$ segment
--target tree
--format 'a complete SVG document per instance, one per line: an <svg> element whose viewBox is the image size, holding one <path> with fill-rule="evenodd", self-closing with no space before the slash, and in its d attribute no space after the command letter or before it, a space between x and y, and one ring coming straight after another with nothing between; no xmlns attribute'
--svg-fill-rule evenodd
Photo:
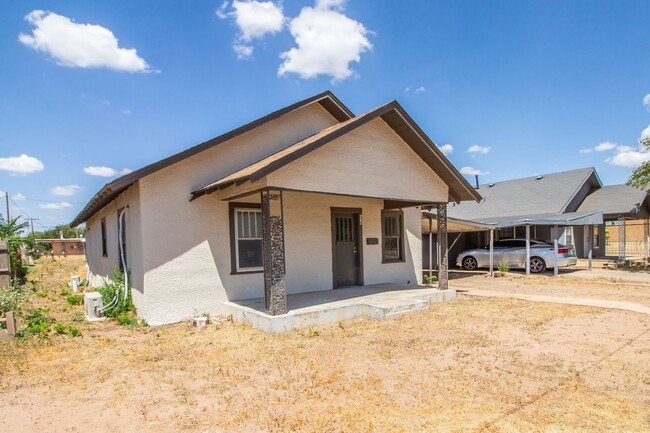
<svg viewBox="0 0 650 433"><path fill-rule="evenodd" d="M64 225L58 225L52 228L42 231L35 231L35 239L44 239L59 238L62 231L64 238L75 238L79 236L83 236L85 233L85 227L72 228L66 224Z"/></svg>
<svg viewBox="0 0 650 433"><path fill-rule="evenodd" d="M20 245L22 241L20 235L24 229L28 227L28 221L19 222L20 216L19 217L6 219L4 218L0 219L0 238L7 240L10 259L11 273L16 277L22 277L22 261L20 253Z"/></svg>
<svg viewBox="0 0 650 433"><path fill-rule="evenodd" d="M633 171L632 175L628 178L627 184L636 188L641 189L647 192L650 192L650 161L646 161ZM641 141L641 143L644 147L646 151L650 152L650 138L646 138Z"/></svg>

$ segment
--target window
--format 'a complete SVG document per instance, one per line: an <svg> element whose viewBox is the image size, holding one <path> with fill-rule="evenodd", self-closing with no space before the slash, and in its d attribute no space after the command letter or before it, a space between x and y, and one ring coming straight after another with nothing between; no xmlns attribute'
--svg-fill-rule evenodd
<svg viewBox="0 0 650 433"><path fill-rule="evenodd" d="M101 218L101 235L102 249L102 253L103 257L107 257L108 256L107 249L107 243L106 226L106 222L105 218Z"/></svg>
<svg viewBox="0 0 650 433"><path fill-rule="evenodd" d="M259 205L253 204L231 204L230 220L231 226L231 247L232 273L255 272L263 271L262 233L262 217Z"/></svg>
<svg viewBox="0 0 650 433"><path fill-rule="evenodd" d="M593 228L593 248L600 248L600 240L599 227L598 225L594 225Z"/></svg>
<svg viewBox="0 0 650 433"><path fill-rule="evenodd" d="M382 259L383 263L398 262L404 261L403 242L403 211L392 211L382 210Z"/></svg>
<svg viewBox="0 0 650 433"><path fill-rule="evenodd" d="M573 227L571 226L565 228L565 234L564 245L571 246L569 245L573 245Z"/></svg>

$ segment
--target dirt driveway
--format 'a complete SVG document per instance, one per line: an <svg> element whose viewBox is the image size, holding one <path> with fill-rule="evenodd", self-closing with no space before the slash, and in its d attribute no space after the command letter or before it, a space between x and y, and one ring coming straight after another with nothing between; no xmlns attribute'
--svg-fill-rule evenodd
<svg viewBox="0 0 650 433"><path fill-rule="evenodd" d="M19 341L0 346L0 419L6 431L35 432L289 432L480 432L641 432L650 430L650 316L624 311L516 300L469 297L461 294L457 301L384 321L365 319L279 335L267 335L251 328L227 322L200 331L186 324L157 327L125 328L112 322L81 324L82 337L52 336L46 340ZM77 312L72 309L60 312L61 317ZM57 297L56 293L40 300Z"/></svg>

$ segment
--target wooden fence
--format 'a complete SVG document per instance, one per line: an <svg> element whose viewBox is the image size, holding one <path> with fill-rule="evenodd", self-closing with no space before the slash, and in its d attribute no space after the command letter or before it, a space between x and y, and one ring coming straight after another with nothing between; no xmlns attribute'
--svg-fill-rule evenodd
<svg viewBox="0 0 650 433"><path fill-rule="evenodd" d="M10 282L10 261L8 248L8 244L7 240L0 239L0 289L8 289Z"/></svg>

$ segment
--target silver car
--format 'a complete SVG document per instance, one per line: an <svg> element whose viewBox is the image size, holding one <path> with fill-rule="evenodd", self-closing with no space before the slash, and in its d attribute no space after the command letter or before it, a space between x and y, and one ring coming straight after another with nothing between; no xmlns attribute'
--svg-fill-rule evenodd
<svg viewBox="0 0 650 433"><path fill-rule="evenodd" d="M505 260L508 264L510 269L525 269L526 253L526 241L522 239L504 239L494 242L493 249L493 263L494 267ZM548 242L539 240L530 240L530 272L535 273L543 272L548 268L554 268L555 262L554 245ZM478 268L489 268L490 253L489 246L481 248L463 251L457 258L457 266L467 270L474 270ZM574 247L570 246L558 245L558 267L565 267L577 265L577 259Z"/></svg>

